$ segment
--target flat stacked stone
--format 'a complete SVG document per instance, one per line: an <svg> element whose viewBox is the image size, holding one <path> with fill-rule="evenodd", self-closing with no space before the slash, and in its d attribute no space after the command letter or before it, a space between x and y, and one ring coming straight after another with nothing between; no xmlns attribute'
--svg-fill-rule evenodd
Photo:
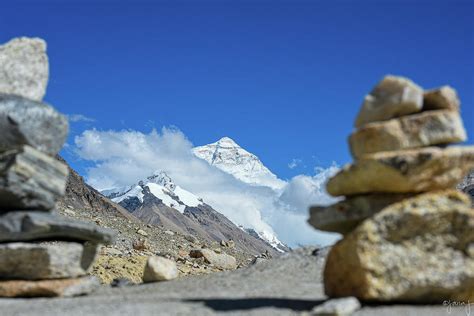
<svg viewBox="0 0 474 316"><path fill-rule="evenodd" d="M86 276L96 257L100 245L114 242L114 232L89 223L84 223L59 216L54 210L57 200L64 195L68 171L67 166L54 158L64 144L68 133L68 122L65 116L59 113L51 106L42 102L48 79L48 62L44 40L22 38L15 39L0 47L0 297L35 296L70 296L86 294L92 291L98 284L96 279Z"/></svg>
<svg viewBox="0 0 474 316"><path fill-rule="evenodd" d="M474 210L468 195L453 189L474 166L474 146L446 146L466 140L466 134L459 111L460 103L455 90L448 86L426 91L407 78L386 76L365 99L355 123L356 129L349 138L349 143L355 162L344 167L326 183L328 193L345 199L327 207L315 206L310 209L309 223L317 229L344 234L344 238L333 246L328 256L324 272L325 291L328 296L335 297L353 296L366 301L437 303L447 300L468 301L474 299Z"/></svg>

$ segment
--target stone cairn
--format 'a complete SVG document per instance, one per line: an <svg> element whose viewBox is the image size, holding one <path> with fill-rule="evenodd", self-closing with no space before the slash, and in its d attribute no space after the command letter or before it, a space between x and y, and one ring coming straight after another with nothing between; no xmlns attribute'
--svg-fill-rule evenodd
<svg viewBox="0 0 474 316"><path fill-rule="evenodd" d="M365 99L355 122L356 129L349 137L350 148L355 161L347 165L327 182L327 192L333 196L346 198L328 207L315 206L310 209L310 224L319 230L342 233L345 237L335 244L328 255L324 271L324 284L326 294L331 297L354 296L364 301L393 302L438 303L446 300L465 302L474 301L474 210L469 197L463 193L453 189L474 166L474 147L446 145L467 140L459 110L460 104L456 91L447 85L427 92L410 80L402 77L385 76Z"/></svg>
<svg viewBox="0 0 474 316"><path fill-rule="evenodd" d="M86 275L95 258L99 245L113 242L114 235L111 231L89 224L61 217L54 211L56 200L64 194L68 172L67 166L60 162L54 157L64 144L68 131L68 120L51 106L41 102L45 92L49 74L49 69L45 42L39 39L17 38L0 47L0 297L35 296L71 296L89 293L99 284L95 278Z"/></svg>

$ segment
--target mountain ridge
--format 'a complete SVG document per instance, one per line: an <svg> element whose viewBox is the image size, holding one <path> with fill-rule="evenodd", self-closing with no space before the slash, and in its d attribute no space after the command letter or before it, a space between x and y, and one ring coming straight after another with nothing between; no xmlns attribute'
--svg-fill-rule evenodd
<svg viewBox="0 0 474 316"><path fill-rule="evenodd" d="M289 250L286 246L273 239L268 240L261 234L257 237L240 228L208 204L201 198L175 184L171 178L163 171L155 171L152 175L127 188L111 189L104 191L112 201L126 209L134 216L140 219L146 224L157 225L186 234L192 234L200 237L208 242L232 239L238 247L245 251L256 254L268 251L272 252L276 251L283 252Z"/></svg>

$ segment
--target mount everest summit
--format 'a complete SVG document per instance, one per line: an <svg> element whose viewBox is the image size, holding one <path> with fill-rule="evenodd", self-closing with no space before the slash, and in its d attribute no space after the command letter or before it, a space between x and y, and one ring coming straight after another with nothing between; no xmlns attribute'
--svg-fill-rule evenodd
<svg viewBox="0 0 474 316"><path fill-rule="evenodd" d="M253 185L269 187L276 190L280 189L287 183L281 180L266 167L263 164L258 157L242 148L229 137L223 137L217 142L202 146L196 147L193 150L194 155L206 161L211 165L216 167L223 171L232 175L243 182Z"/></svg>

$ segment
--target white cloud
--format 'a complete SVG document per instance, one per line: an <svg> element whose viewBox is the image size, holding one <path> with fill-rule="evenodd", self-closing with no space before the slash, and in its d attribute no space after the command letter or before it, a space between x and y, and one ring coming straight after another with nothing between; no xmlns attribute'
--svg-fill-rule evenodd
<svg viewBox="0 0 474 316"><path fill-rule="evenodd" d="M288 162L288 167L291 169L293 169L299 166L302 162L302 160L300 159L294 158L289 164Z"/></svg>
<svg viewBox="0 0 474 316"><path fill-rule="evenodd" d="M315 231L306 223L308 206L315 203L324 204L333 200L324 192L324 184L328 176L338 168L334 166L327 169L316 170L315 175L311 176L300 175L291 179L282 191L278 193L266 187L257 187L246 184L195 157L190 150L194 147L181 131L171 128L163 128L160 132L153 130L147 134L132 130L110 131L87 130L75 138L76 152L83 159L94 162L94 166L88 169L86 177L89 184L100 190L120 186L130 185L158 170L166 171L176 183L197 195L236 224L277 235L279 239L291 246L302 244L328 244L333 242L337 237Z"/></svg>
<svg viewBox="0 0 474 316"><path fill-rule="evenodd" d="M95 119L91 118L81 114L71 114L67 116L70 122L95 122Z"/></svg>

